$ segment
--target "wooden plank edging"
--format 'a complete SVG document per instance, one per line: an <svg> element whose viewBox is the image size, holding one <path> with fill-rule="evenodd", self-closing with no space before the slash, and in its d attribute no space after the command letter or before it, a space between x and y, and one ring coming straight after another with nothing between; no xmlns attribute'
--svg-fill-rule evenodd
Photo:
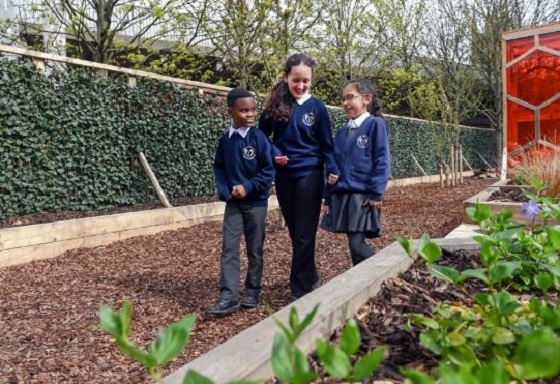
<svg viewBox="0 0 560 384"><path fill-rule="evenodd" d="M151 235L164 231L177 229L216 220L222 220L226 203L220 202L211 203L133 212L60 221L51 223L9 228L0 230L0 267L4 267L57 256L71 249L82 247L91 247L108 244L112 242L138 236ZM278 207L276 196L270 196L269 201L269 209L274 209Z"/></svg>
<svg viewBox="0 0 560 384"><path fill-rule="evenodd" d="M303 333L297 345L306 353L313 351L317 337L329 337L335 329L341 326L356 313L359 308L379 292L384 281L406 270L414 262L405 253L399 244L394 242L369 259L343 273L291 305L283 308L274 314L275 318L286 324L291 306L296 307L301 318L311 311L316 304L320 304L317 314L313 322ZM217 384L241 380L265 380L273 376L272 368L270 363L273 338L279 330L273 319L269 317L240 333L214 349L183 366L163 379L163 384L180 384L188 370L192 369L212 379ZM450 251L462 249L473 250L480 247L473 239L460 239L433 239L441 246Z"/></svg>

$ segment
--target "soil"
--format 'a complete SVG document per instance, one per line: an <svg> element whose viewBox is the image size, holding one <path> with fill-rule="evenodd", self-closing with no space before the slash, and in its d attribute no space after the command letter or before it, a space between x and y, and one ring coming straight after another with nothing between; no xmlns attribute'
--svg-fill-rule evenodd
<svg viewBox="0 0 560 384"><path fill-rule="evenodd" d="M131 340L146 349L159 329L189 314L196 314L197 321L188 346L178 357L164 368L164 375L169 373L268 316L266 305L275 311L288 304L289 292L288 280L291 257L291 247L287 230L279 226L278 211L271 211L267 218L267 233L265 243L265 267L261 303L253 310L242 310L224 318L210 316L204 311L216 298L218 292L219 262L221 246L221 224L217 222L116 242L106 246L72 250L56 258L0 269L0 383L145 383L150 381L146 372L141 366L122 355L97 325L99 303L105 303L114 308L120 307L126 298L133 304ZM463 212L462 202L492 184L495 180L465 179L464 185L447 188L434 184L422 184L388 189L384 204L384 236L370 243L380 249L391 243L400 235L418 238L425 232L433 238L443 237L462 222ZM324 283L351 267L345 236L319 230L317 241L317 262ZM412 285L421 284L414 281L405 284L400 296L386 297L374 310L376 321L386 323L395 316L392 308L398 304L413 306L411 299L426 292ZM376 322L372 324L375 343L387 343L387 338L408 339L397 323L381 333ZM242 256L242 277L247 269Z"/></svg>
<svg viewBox="0 0 560 384"><path fill-rule="evenodd" d="M366 352L385 345L388 351L380 367L373 377L363 382L367 384L371 384L376 380L384 380L402 384L404 379L399 373L399 368L404 367L429 371L438 365L437 356L419 344L420 329L412 325L411 332L407 331L404 326L407 321L406 314L414 313L430 316L435 306L441 303L464 306L473 306L473 294L481 291L484 287L480 281L471 279L466 281L462 286L463 290L434 277L428 272L423 261L419 259L406 271L398 276L383 283L380 292L360 309L364 314L362 319L358 319L362 338L361 350ZM462 251L451 253L444 251L444 255L438 264L460 270L480 268L479 254ZM537 383L560 384L560 377L532 382ZM339 337L340 331L331 338L335 339ZM550 299L557 300L557 294Z"/></svg>
<svg viewBox="0 0 560 384"><path fill-rule="evenodd" d="M522 203L527 201L527 197L525 197L520 189L511 189L504 191L501 189L497 189L499 190L494 191L488 199L489 201L508 202Z"/></svg>

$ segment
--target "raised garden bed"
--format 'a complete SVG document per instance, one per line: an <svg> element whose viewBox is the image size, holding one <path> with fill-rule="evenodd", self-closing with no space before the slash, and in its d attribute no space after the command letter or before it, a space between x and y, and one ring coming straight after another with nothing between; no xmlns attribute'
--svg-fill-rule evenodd
<svg viewBox="0 0 560 384"><path fill-rule="evenodd" d="M387 294L387 287L404 280L401 276L396 280L390 280L402 272L406 275L418 275L417 269L405 273L414 262L396 242L381 251L374 257L332 279L328 283L294 303L302 317L319 303L319 308L312 325L305 329L298 342L299 348L308 353L313 352L317 337L330 337L335 329L341 326L350 318L361 311L360 317L365 317L362 328L367 332L364 341L375 347L392 340L395 356L411 345L411 340L402 340L404 329L402 323L396 328L393 310L379 311L374 306L379 305L389 308L396 305L414 310L419 303L418 296L425 297L425 293L436 286L441 291L441 285L431 278L432 285L423 285L423 281L415 281L418 286L408 287L409 293L417 298L402 295L395 298ZM187 364L164 379L164 384L181 384L186 372L191 369L213 379L217 384L240 380L265 380L274 376L270 361L274 334L278 332L278 328L273 319L268 318L248 329L206 354ZM436 241L450 252L478 249L478 244L471 239L440 239ZM395 378L394 368L389 360L379 375L380 379ZM291 305L273 314L276 318L287 324ZM418 359L418 354L408 352L409 360ZM457 296L448 293L448 297L457 300ZM385 335L377 341L375 335ZM435 303L433 298L430 303Z"/></svg>
<svg viewBox="0 0 560 384"><path fill-rule="evenodd" d="M466 224L474 224L466 213L466 208L475 206L477 202L483 205L489 206L494 214L504 210L510 210L513 214L513 221L520 224L532 224L534 220L522 214L522 203L527 200L522 194L521 190L526 189L531 190L530 186L522 185L513 185L509 184L509 180L500 180L473 196L464 201L463 205L465 209L463 219ZM543 223L542 219L536 218L534 224L539 224ZM549 219L548 224L558 223Z"/></svg>
<svg viewBox="0 0 560 384"><path fill-rule="evenodd" d="M223 216L225 204L221 202L209 203L123 213L58 221L51 223L21 226L0 229L0 267L20 264L35 260L50 258L60 255L69 250L82 247L92 247L108 244L116 241L138 236L152 235L163 231L174 230L210 221L221 220ZM269 206L272 210L278 207L276 196L271 196L269 200Z"/></svg>
<svg viewBox="0 0 560 384"><path fill-rule="evenodd" d="M146 383L149 379L144 369L119 353L109 338L96 327L99 302L119 308L125 298L130 299L133 305L132 340L146 347L159 329L188 314L196 314L197 322L187 349L166 367L164 373L169 374L267 317L266 303L275 311L281 310L287 303L289 295L288 281L291 249L287 231L277 226L277 211L272 211L267 220L267 236L265 242L265 267L262 302L255 311L240 311L225 319L208 316L204 309L216 299L221 239L221 222L210 222L155 235L132 238L93 248L73 249L58 257L0 269L0 296L3 304L0 310L0 327L3 331L0 347L0 375L8 383L52 383L65 382ZM425 231L435 238L444 236L462 222L462 200L489 186L490 181L467 179L465 185L442 189L437 184L419 184L401 188L391 188L386 195L384 211L384 236L371 242L379 249L391 244L399 234L417 238ZM318 231L317 260L322 279L326 283L349 269L350 263L345 236Z"/></svg>

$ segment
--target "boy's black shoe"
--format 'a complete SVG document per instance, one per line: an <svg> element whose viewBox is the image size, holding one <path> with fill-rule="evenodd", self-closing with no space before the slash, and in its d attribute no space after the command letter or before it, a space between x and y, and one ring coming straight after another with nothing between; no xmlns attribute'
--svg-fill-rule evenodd
<svg viewBox="0 0 560 384"><path fill-rule="evenodd" d="M238 310L240 308L238 301L220 298L207 309L208 313L215 315L227 315L232 313Z"/></svg>
<svg viewBox="0 0 560 384"><path fill-rule="evenodd" d="M252 295L245 295L241 302L240 303L241 307L246 308L254 308L257 306L258 302L258 296Z"/></svg>

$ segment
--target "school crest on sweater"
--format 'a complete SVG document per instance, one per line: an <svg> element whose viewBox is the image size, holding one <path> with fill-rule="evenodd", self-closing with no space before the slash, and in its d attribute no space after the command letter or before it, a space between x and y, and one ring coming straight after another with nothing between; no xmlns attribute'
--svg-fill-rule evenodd
<svg viewBox="0 0 560 384"><path fill-rule="evenodd" d="M313 112L311 112L305 114L302 119L303 123L308 126L312 126L315 122L315 116Z"/></svg>
<svg viewBox="0 0 560 384"><path fill-rule="evenodd" d="M358 147L363 149L367 147L369 144L369 140L368 136L364 135L362 135L357 138L357 143Z"/></svg>
<svg viewBox="0 0 560 384"><path fill-rule="evenodd" d="M253 160L256 156L256 149L252 146L247 146L242 149L243 154L243 157L247 160Z"/></svg>

